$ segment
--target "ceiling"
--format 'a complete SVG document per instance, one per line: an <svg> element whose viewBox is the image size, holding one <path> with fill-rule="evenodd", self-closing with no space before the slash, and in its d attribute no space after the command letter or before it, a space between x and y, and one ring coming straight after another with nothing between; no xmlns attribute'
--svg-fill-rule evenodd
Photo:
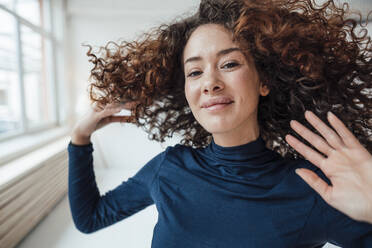
<svg viewBox="0 0 372 248"><path fill-rule="evenodd" d="M126 15L133 16L146 16L150 17L166 15L173 16L192 11L198 6L200 0L160 0L156 1L152 0L104 0L106 1L98 0L67 0L67 11L68 15L75 15L79 16L84 15L106 17L118 17ZM337 3L342 2L346 2L350 5L352 9L360 10L364 19L366 19L368 12L372 10L372 0L333 0ZM327 0L316 0L316 2L320 4L325 2ZM372 19L372 12L369 18ZM354 18L357 18L356 14Z"/></svg>

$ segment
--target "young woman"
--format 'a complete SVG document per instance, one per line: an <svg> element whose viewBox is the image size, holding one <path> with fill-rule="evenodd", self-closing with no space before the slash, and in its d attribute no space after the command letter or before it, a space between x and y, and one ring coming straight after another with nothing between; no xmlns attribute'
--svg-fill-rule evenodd
<svg viewBox="0 0 372 248"><path fill-rule="evenodd" d="M168 25L164 25L136 41L104 48L104 57L98 57L89 50L88 54L95 66L92 70L91 98L94 103L93 110L75 125L69 147L69 197L72 216L77 228L84 233L90 233L120 221L152 204L156 204L159 215L152 242L152 247L166 248L177 247L234 247L320 247L328 242L345 247L372 247L372 184L371 127L371 110L370 91L372 79L371 41L366 35L362 37L355 35L356 22L345 18L348 12L335 6L331 0L322 6L316 6L310 1L281 0L253 1L234 0L228 1L204 0L195 15ZM91 135L97 129L111 122L131 122L147 131L150 138L161 142L176 132L183 136L181 144L169 147L150 161L135 175L101 197L94 180ZM131 109L130 117L114 116L123 108Z"/></svg>

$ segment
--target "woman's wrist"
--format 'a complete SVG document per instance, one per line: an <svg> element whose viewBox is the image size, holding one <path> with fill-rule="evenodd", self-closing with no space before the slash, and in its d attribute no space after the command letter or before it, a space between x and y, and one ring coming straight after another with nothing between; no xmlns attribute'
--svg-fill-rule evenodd
<svg viewBox="0 0 372 248"><path fill-rule="evenodd" d="M372 224L372 211L371 214L370 214L368 219L367 220L368 223Z"/></svg>
<svg viewBox="0 0 372 248"><path fill-rule="evenodd" d="M73 132L71 136L71 143L75 145L87 145L91 143L90 136L84 136L75 132Z"/></svg>
<svg viewBox="0 0 372 248"><path fill-rule="evenodd" d="M369 209L367 211L367 215L365 220L369 223L372 224L372 195L370 195L368 204L369 208L368 206Z"/></svg>

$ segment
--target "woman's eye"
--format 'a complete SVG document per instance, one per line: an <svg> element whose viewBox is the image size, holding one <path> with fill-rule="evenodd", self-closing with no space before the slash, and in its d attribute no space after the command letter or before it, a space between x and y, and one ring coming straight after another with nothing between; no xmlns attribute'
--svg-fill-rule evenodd
<svg viewBox="0 0 372 248"><path fill-rule="evenodd" d="M203 72L199 71L194 71L190 73L186 76L189 77L194 77L199 75Z"/></svg>
<svg viewBox="0 0 372 248"><path fill-rule="evenodd" d="M230 62L225 64L221 67L224 69L228 69L238 66L239 64L235 62Z"/></svg>

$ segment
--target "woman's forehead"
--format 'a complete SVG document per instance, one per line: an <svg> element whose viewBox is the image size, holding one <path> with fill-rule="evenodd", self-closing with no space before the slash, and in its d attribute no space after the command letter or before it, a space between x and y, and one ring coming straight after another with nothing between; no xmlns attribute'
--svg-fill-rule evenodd
<svg viewBox="0 0 372 248"><path fill-rule="evenodd" d="M233 41L233 36L231 32L221 25L215 24L206 24L199 27L193 32L188 40L184 49L183 54L184 60L191 56L199 56L206 53L215 52L239 46Z"/></svg>

